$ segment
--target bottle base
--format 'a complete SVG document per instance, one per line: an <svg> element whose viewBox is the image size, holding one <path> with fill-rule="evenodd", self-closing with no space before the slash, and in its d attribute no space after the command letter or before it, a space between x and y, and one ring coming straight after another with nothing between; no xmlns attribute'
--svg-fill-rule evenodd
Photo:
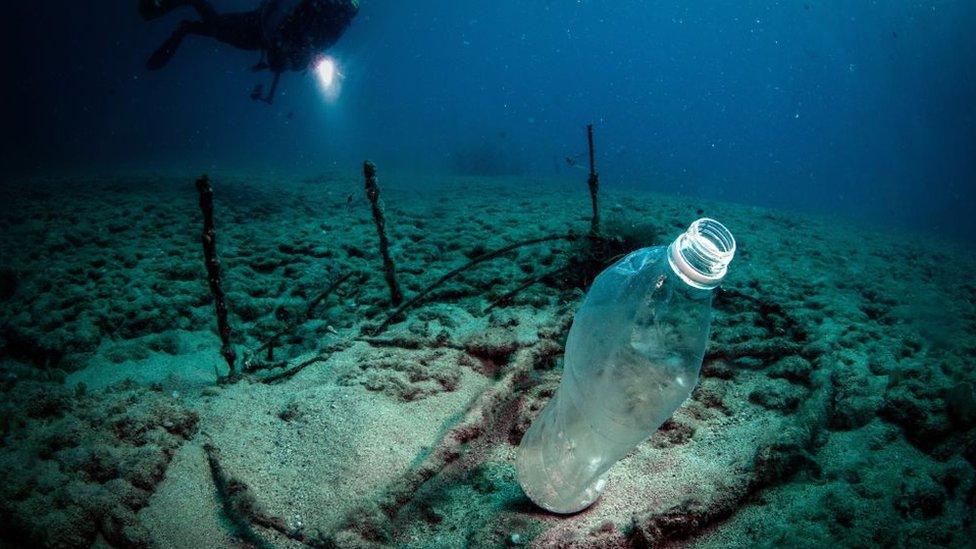
<svg viewBox="0 0 976 549"><path fill-rule="evenodd" d="M553 479L544 468L540 467L541 463L532 456L521 453L517 459L516 466L519 482L526 496L536 505L550 512L558 514L574 514L584 510L594 504L602 494L607 485L607 473L603 474L588 486L578 490L572 490L572 494L566 494L558 488L567 486L558 479Z"/></svg>

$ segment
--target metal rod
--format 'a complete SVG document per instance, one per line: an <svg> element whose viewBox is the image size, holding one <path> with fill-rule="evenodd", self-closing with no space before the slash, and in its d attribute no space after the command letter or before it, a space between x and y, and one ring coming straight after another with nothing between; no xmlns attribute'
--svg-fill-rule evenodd
<svg viewBox="0 0 976 549"><path fill-rule="evenodd" d="M396 270L389 251L389 241L385 229L385 218L382 206L379 201L380 189L377 182L375 165L367 160L364 164L365 189L372 208L372 214L379 238L380 249L383 261L384 275L390 290L391 301L394 306L399 306L404 299L396 278Z"/></svg>
<svg viewBox="0 0 976 549"><path fill-rule="evenodd" d="M593 125L589 124L587 128L589 152L590 171L588 179L588 183L591 199L592 207L591 234L598 234L600 222L598 204L599 176L595 169L595 159L593 135Z"/></svg>
<svg viewBox="0 0 976 549"><path fill-rule="evenodd" d="M208 276L209 287L214 300L218 331L221 341L221 352L228 365L231 377L235 374L236 353L231 344L231 331L227 318L227 310L224 293L221 286L221 267L216 248L216 233L213 215L213 191L208 176L203 174L196 182L196 186L199 193L199 201L204 220L204 225L201 237Z"/></svg>

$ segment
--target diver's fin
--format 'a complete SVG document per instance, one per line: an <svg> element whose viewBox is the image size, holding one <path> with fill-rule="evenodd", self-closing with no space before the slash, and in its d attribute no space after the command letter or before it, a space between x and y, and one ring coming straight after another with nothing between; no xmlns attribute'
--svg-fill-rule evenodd
<svg viewBox="0 0 976 549"><path fill-rule="evenodd" d="M147 69L152 70L158 70L164 67L172 59L186 34L182 24L148 59L146 65Z"/></svg>

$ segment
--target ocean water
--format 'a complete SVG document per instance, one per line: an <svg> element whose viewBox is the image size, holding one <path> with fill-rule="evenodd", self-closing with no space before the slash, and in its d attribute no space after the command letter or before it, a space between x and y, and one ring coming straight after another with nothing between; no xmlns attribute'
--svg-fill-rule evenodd
<svg viewBox="0 0 976 549"><path fill-rule="evenodd" d="M970 278L976 229L976 4L969 2L647 2L598 0L514 2L365 0L333 45L312 48L281 77L271 103L252 99L270 91L273 75L254 66L274 56L191 33L159 71L147 68L149 56L182 24L267 49L271 35L301 41L327 26L304 11L295 32L266 26L308 6L309 1L212 0L213 20L204 6L158 4L125 0L97 2L17 2L5 7L6 74L0 215L0 547L318 547L971 546L976 518L976 284ZM582 513L562 517L534 506L517 483L514 449L559 385L568 329L595 275L631 250L670 242L701 216L719 219L736 236L737 254L713 300L711 334L697 387L669 421L610 470L604 496ZM591 126L598 191L593 203L587 128ZM340 13L349 2L320 1L325 13Z"/></svg>

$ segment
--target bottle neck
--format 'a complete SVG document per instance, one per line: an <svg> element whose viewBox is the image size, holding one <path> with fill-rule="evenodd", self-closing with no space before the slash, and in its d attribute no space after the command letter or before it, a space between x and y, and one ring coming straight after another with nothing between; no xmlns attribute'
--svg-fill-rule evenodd
<svg viewBox="0 0 976 549"><path fill-rule="evenodd" d="M674 274L685 283L695 289L710 290L718 286L726 275L728 266L734 256L736 245L731 232L719 222L708 218L703 218L692 223L688 230L676 238L669 247L667 253L670 266Z"/></svg>
<svg viewBox="0 0 976 549"><path fill-rule="evenodd" d="M681 299L692 301L711 300L714 294L715 288L704 288L698 285L689 283L687 279L672 268L667 270L666 275L675 297L679 295Z"/></svg>

